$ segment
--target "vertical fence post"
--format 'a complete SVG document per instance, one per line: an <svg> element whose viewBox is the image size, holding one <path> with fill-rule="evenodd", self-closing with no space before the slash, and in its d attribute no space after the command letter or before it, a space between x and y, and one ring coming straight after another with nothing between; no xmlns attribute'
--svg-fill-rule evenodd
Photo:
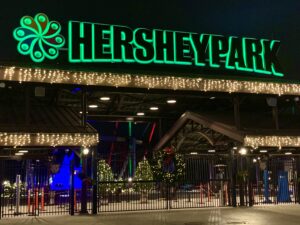
<svg viewBox="0 0 300 225"><path fill-rule="evenodd" d="M98 185L97 174L97 147L93 147L92 150L92 214L97 214L97 189Z"/></svg>
<svg viewBox="0 0 300 225"><path fill-rule="evenodd" d="M234 207L238 206L237 205L236 196L236 179L237 169L235 156L234 151L232 148L230 155L229 163L230 167L230 175L231 181L230 179L231 190L232 198L231 196L232 201L231 205Z"/></svg>
<svg viewBox="0 0 300 225"><path fill-rule="evenodd" d="M70 215L73 216L74 214L74 201L76 205L76 203L74 198L74 190L75 192L74 187L74 165L75 161L74 161L75 159L73 158L71 162L71 169L70 167L71 173L70 188Z"/></svg>
<svg viewBox="0 0 300 225"><path fill-rule="evenodd" d="M250 156L247 157L247 161L248 177L248 190L249 202L249 206L252 207L253 205L253 195L252 180L252 161L250 157Z"/></svg>

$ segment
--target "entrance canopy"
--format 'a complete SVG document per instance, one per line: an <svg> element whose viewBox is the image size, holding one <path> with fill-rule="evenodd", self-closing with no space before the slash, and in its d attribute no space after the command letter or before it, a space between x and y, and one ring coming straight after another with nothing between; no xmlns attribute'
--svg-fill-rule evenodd
<svg viewBox="0 0 300 225"><path fill-rule="evenodd" d="M203 144L202 140L209 144L202 146L207 149L208 148L222 146L223 149L229 148L235 146L246 146L254 148L263 147L275 147L280 149L283 147L300 147L300 130L286 130L264 129L237 129L234 125L218 121L217 119L191 112L186 112L177 120L173 126L162 138L155 147L154 150L158 150L170 143L175 142L178 148L182 147L183 143L188 139L193 140L193 143L189 142L184 151L192 151L200 147L198 146Z"/></svg>
<svg viewBox="0 0 300 225"><path fill-rule="evenodd" d="M89 147L97 144L99 139L97 131L89 125L83 126L81 124L80 116L68 107L50 106L31 106L30 111L26 113L26 110L24 106L19 106L11 104L13 105L2 105L0 109L0 146L15 147L45 147L68 146L78 146Z"/></svg>

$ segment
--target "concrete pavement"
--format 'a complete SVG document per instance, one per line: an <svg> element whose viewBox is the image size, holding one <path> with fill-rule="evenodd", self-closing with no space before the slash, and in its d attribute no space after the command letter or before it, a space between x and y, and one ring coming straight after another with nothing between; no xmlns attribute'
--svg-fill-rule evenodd
<svg viewBox="0 0 300 225"><path fill-rule="evenodd" d="M137 212L115 213L107 213L95 216L60 216L38 217L34 218L28 217L0 220L0 225L16 225L20 224L25 225L48 225L98 225L241 225L245 224L250 225L300 225L300 205L281 205L279 206L262 206L250 208L222 208L178 210L162 211L149 211Z"/></svg>

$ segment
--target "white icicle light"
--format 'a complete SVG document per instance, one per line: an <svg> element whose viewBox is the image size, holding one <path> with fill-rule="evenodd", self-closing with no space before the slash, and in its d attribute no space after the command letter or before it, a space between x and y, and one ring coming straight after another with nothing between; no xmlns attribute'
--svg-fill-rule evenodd
<svg viewBox="0 0 300 225"><path fill-rule="evenodd" d="M11 146L15 147L28 146L49 146L53 147L58 146L80 146L87 147L97 145L99 138L98 134L92 134L70 133L8 133L4 132L0 134L0 146Z"/></svg>
<svg viewBox="0 0 300 225"><path fill-rule="evenodd" d="M280 95L300 95L300 84L256 81L246 81L227 79L188 78L188 74L181 76L173 76L138 74L129 74L100 72L81 72L52 69L40 69L13 67L2 67L0 69L0 80L24 82L37 82L63 84L93 85L98 86L126 87L156 89L186 90L195 91L216 92L239 93L273 94Z"/></svg>

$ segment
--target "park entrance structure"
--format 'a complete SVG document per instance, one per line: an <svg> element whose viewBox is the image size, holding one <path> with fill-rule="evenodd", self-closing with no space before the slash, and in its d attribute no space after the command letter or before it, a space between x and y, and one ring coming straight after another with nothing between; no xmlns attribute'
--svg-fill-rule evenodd
<svg viewBox="0 0 300 225"><path fill-rule="evenodd" d="M89 148L93 149L98 144L99 140L98 133L89 124L82 124L81 118L71 109L67 107L40 106L32 103L28 94L26 98L26 104L20 104L16 101L12 104L2 104L0 111L0 165L1 195L0 214L1 218L24 216L56 215L61 214L73 214L82 210L87 210L92 211L92 186L85 187L87 189L85 197L81 192L82 188L88 185L76 174L76 170L84 175L85 172L83 168L87 166L85 157L81 153L83 148ZM23 97L15 93L11 98L21 98ZM81 169L78 165L81 157L83 161Z"/></svg>

